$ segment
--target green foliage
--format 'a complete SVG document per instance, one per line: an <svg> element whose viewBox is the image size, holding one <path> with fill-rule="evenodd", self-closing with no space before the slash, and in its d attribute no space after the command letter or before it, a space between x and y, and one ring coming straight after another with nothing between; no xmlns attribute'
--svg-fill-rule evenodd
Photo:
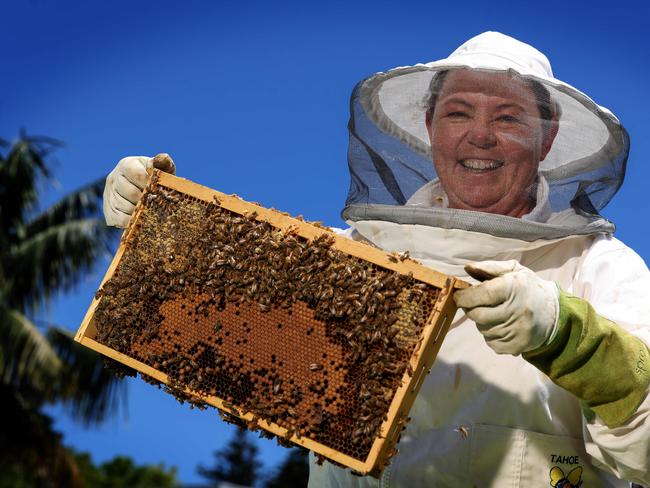
<svg viewBox="0 0 650 488"><path fill-rule="evenodd" d="M258 475L261 464L258 459L258 449L254 442L250 440L246 431L237 429L233 437L223 449L214 453L215 459L215 465L211 468L207 468L201 465L197 469L198 473L202 476L216 484L220 482L228 482L246 486L253 486L258 477Z"/></svg>
<svg viewBox="0 0 650 488"><path fill-rule="evenodd" d="M92 461L90 454L86 453L76 453L74 457L83 479L87 488L165 488L177 486L176 467L166 468L164 464L152 465L136 465L131 458L124 456L116 456L112 459L97 466Z"/></svg>
<svg viewBox="0 0 650 488"><path fill-rule="evenodd" d="M105 225L101 216L100 202L105 178L100 179L73 192L45 210L39 211L37 205L39 188L53 181L45 159L60 143L51 139L40 137L29 137L23 134L21 138L9 147L7 154L0 153L0 293L2 304L29 313L55 292L70 290L84 272L88 271L98 258L108 251L116 231Z"/></svg>
<svg viewBox="0 0 650 488"><path fill-rule="evenodd" d="M288 487L295 488L299 488L306 487L309 479L309 472L308 451L302 448L296 447L291 449L283 462L272 477L266 481L263 488L284 488Z"/></svg>
<svg viewBox="0 0 650 488"><path fill-rule="evenodd" d="M98 424L118 408L118 398L124 398L126 393L124 382L116 379L111 370L107 369L97 353L90 349L80 345L75 341L71 332L57 327L50 327L47 332L46 338L64 365L57 380L57 399L66 403L74 417L86 425Z"/></svg>
<svg viewBox="0 0 650 488"><path fill-rule="evenodd" d="M2 403L4 420L0 433L0 487L25 487L53 488L64 486L70 488L80 488L84 486L73 458L61 443L61 435L52 429L52 419L23 401L20 396L5 386L0 386L0 402Z"/></svg>
<svg viewBox="0 0 650 488"><path fill-rule="evenodd" d="M0 402L3 406L4 424L0 430L0 452L9 453L0 459L0 487L6 473L23 473L21 480L31 486L78 486L79 479L74 460L61 445L61 437L51 428L51 419L40 411L47 402L63 402L76 418L87 424L101 421L115 409L117 398L125 393L124 386L103 368L99 355L74 342L71 334L64 329L49 325L45 329L37 327L29 317L43 304L58 292L70 290L83 274L89 270L100 257L108 252L117 234L103 223L100 204L104 182L103 178L65 196L55 204L44 210L38 208L39 190L53 181L47 161L52 151L61 146L60 142L46 137L32 137L22 134L12 145L0 139Z"/></svg>
<svg viewBox="0 0 650 488"><path fill-rule="evenodd" d="M222 481L244 486L259 486L260 478L267 478L261 485L265 488L299 488L307 486L309 475L308 450L297 447L290 449L282 464L274 470L271 474L260 476L260 470L261 464L258 459L258 449L254 442L249 439L249 434L245 430L237 429L228 444L222 449L214 453L215 463L210 469L200 465L197 470L199 474L218 486Z"/></svg>
<svg viewBox="0 0 650 488"><path fill-rule="evenodd" d="M39 469L27 469L24 464L7 462L4 458L0 460L0 488L61 488L172 488L179 485L176 475L176 467L167 468L164 464L150 465L152 464L136 465L131 458L124 456L116 456L112 459L98 465L94 464L90 454L86 452L78 453L71 449L63 447L59 442L58 447L59 455L64 458L58 461L68 465L68 472L73 476L63 477L60 473L56 481L49 478L50 471L48 466L44 466ZM44 465L48 462L45 458Z"/></svg>

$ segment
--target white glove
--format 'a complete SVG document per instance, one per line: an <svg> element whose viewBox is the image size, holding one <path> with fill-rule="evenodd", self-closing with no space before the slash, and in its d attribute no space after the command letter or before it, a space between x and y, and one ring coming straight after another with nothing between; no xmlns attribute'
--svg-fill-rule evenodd
<svg viewBox="0 0 650 488"><path fill-rule="evenodd" d="M107 177L103 197L103 207L106 224L123 228L127 227L129 220L140 197L148 181L147 169L154 167L175 175L175 165L169 154L161 153L153 158L142 156L134 156L123 158Z"/></svg>
<svg viewBox="0 0 650 488"><path fill-rule="evenodd" d="M465 270L471 276L484 282L466 289L456 291L454 297L456 304L464 310L469 318L474 321L490 347L497 353L517 355L537 348L550 342L555 332L559 311L559 291L555 283L540 278L532 271L513 260L508 261L485 261L466 265Z"/></svg>

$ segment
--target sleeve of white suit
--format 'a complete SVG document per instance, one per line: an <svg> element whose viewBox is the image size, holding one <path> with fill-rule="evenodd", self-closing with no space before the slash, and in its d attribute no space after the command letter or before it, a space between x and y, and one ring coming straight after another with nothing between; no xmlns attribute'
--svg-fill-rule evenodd
<svg viewBox="0 0 650 488"><path fill-rule="evenodd" d="M642 258L629 248L614 238L599 238L585 257L576 280L573 292L589 301L599 315L615 322L629 331L650 346L650 272ZM622 425L610 429L598 416L583 423L586 449L595 464L623 479L650 486L650 395L647 395L634 414ZM650 364L639 364L638 368L650 368Z"/></svg>

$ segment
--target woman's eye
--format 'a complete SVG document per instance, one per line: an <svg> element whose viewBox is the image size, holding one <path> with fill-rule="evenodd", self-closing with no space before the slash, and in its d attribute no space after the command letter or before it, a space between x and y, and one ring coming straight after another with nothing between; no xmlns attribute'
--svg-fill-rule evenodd
<svg viewBox="0 0 650 488"><path fill-rule="evenodd" d="M447 117L456 118L468 117L468 114L464 112L460 111L455 111L447 114Z"/></svg>
<svg viewBox="0 0 650 488"><path fill-rule="evenodd" d="M510 115L502 115L498 117L497 116L497 120L505 122L511 122L515 123L520 121L519 120L517 117Z"/></svg>

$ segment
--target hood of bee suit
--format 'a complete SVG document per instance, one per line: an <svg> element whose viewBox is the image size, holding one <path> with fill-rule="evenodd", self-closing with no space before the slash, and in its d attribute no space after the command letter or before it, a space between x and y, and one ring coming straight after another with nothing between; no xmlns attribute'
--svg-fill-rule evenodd
<svg viewBox="0 0 650 488"><path fill-rule="evenodd" d="M487 32L470 39L445 59L378 73L359 83L352 93L348 156L351 184L342 217L365 237L381 247L397 249L377 237L386 234L389 224L407 225L412 229L439 229L497 238L493 245L520 248L542 245L571 237L613 232L615 226L598 214L622 185L629 149L629 139L626 131L612 113L575 88L555 78L547 57L531 46L500 33ZM520 90L538 110L530 111L526 124L537 129L539 135L550 124L555 124L557 133L548 152L538 165L532 165L532 182L525 188L533 209L520 218L479 211L449 208L444 178L439 166L444 166L444 153L431 145L425 122L426 113L449 79L449 74L457 70L477 75L476 79L504 81L528 88ZM478 165L485 163L461 160L464 168L456 167L452 183L447 177L446 185L481 184L478 176L504 174L508 165L509 151L523 140L517 140L509 118L498 119L505 139L498 139L505 155L494 172ZM388 225L380 232L383 222Z"/></svg>

